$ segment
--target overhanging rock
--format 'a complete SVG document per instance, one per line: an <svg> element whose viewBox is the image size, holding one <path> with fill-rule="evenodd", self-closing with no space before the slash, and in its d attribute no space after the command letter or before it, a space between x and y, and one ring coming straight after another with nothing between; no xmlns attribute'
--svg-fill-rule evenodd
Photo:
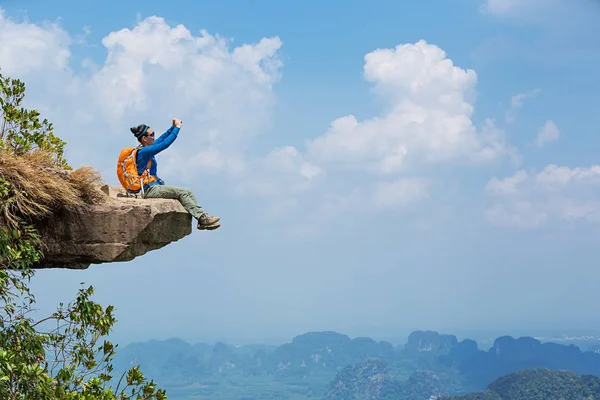
<svg viewBox="0 0 600 400"><path fill-rule="evenodd" d="M177 200L167 199L148 199L121 197L125 194L120 187L104 185L101 189L110 199L104 204L80 206L74 211L64 211L54 214L52 218L44 223L38 230L46 246L43 259L35 268L52 268L85 269L94 264L129 261L150 251L159 249L190 234L192 217Z"/></svg>

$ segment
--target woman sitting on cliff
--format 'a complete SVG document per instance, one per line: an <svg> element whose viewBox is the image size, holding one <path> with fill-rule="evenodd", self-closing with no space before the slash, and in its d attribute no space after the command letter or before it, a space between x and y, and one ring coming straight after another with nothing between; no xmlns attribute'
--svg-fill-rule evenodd
<svg viewBox="0 0 600 400"><path fill-rule="evenodd" d="M177 199L183 206L198 222L197 228L201 230L213 230L220 227L219 217L213 217L204 212L190 189L165 185L163 181L157 175L157 166L155 155L168 148L175 140L180 130L182 121L178 119L173 119L171 127L163 134L155 140L155 133L150 127L144 124L131 128L130 129L141 145L136 155L136 163L138 174L141 175L147 167L149 161L151 160L151 164L149 172L149 182L144 185L144 198L160 198Z"/></svg>

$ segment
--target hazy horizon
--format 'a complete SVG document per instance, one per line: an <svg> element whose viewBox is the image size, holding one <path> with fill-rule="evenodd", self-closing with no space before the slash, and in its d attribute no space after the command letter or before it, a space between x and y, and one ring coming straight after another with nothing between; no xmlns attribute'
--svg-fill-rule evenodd
<svg viewBox="0 0 600 400"><path fill-rule="evenodd" d="M198 337L191 333L186 333L171 335L166 335L162 337L150 337L130 338L126 336L122 337L116 335L111 337L122 346L134 343L140 343L154 341L165 341L174 339L181 340L191 344L206 344L213 345L217 343L223 343L236 346L257 345L270 345L277 346L291 342L297 336L317 332L333 332L347 336L351 339L366 337L379 341L388 342L395 346L401 346L406 343L410 334L419 331L432 331L444 335L450 335L455 336L459 342L466 339L471 339L478 343L480 350L486 350L493 345L495 339L505 336L511 336L516 339L523 337L532 337L544 342L569 342L581 340L597 341L600 346L600 329L537 329L515 328L511 329L438 330L429 329L400 330L396 332L373 332L367 335L368 329L362 331L358 330L353 334L337 330L308 330L289 335L271 336L267 335L263 336L250 337L238 336L233 333L212 337Z"/></svg>

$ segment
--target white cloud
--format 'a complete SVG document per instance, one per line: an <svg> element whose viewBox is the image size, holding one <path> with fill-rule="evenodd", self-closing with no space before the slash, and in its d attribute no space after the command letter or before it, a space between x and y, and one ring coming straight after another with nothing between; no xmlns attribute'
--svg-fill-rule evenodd
<svg viewBox="0 0 600 400"><path fill-rule="evenodd" d="M488 192L499 195L514 194L518 193L517 186L528 178L528 176L526 172L522 170L518 170L513 176L505 178L501 180L494 178L487 184L486 189Z"/></svg>
<svg viewBox="0 0 600 400"><path fill-rule="evenodd" d="M380 182L374 185L371 197L373 205L380 207L393 207L402 206L423 200L428 198L427 183L424 179L410 178L403 178L390 182Z"/></svg>
<svg viewBox="0 0 600 400"><path fill-rule="evenodd" d="M554 11L556 6L565 6L569 4L568 0L486 0L482 5L480 9L482 13L489 14L501 17L521 17L531 19L536 19L545 16Z"/></svg>
<svg viewBox="0 0 600 400"><path fill-rule="evenodd" d="M326 165L331 168L361 170L379 174L391 174L405 171L423 164L433 164L449 162L491 162L516 152L505 143L503 132L495 127L493 121L487 121L482 132L478 132L471 119L474 108L474 95L477 76L473 70L465 70L455 66L442 49L421 40L414 44L399 45L394 49L380 49L365 55L364 77L373 84L375 93L387 101L387 110L382 116L360 122L352 115L334 120L325 134L307 143L310 158Z"/></svg>
<svg viewBox="0 0 600 400"><path fill-rule="evenodd" d="M547 144L554 141L558 140L560 133L559 129L556 125L552 120L548 120L539 130L535 141L535 146L542 147Z"/></svg>
<svg viewBox="0 0 600 400"><path fill-rule="evenodd" d="M50 73L66 68L71 54L68 48L72 41L69 35L55 23L48 23L43 26L37 26L26 22L21 24L16 23L5 17L4 12L0 7L0 70L4 75L25 74L39 71L42 67Z"/></svg>
<svg viewBox="0 0 600 400"><path fill-rule="evenodd" d="M506 113L506 121L511 123L515 121L516 117L516 113L518 109L522 107L525 99L530 99L535 97L542 89L537 88L530 91L512 96L510 105L509 109Z"/></svg>
<svg viewBox="0 0 600 400"><path fill-rule="evenodd" d="M484 11L495 14L504 14L515 8L520 2L516 0L487 0L483 9Z"/></svg>
<svg viewBox="0 0 600 400"><path fill-rule="evenodd" d="M294 196L308 189L313 181L319 178L323 172L321 168L305 160L304 156L291 146L288 146L272 150L266 157L253 160L247 167L254 172L247 176L237 184L236 191L240 194L250 194L262 197L285 197Z"/></svg>
<svg viewBox="0 0 600 400"><path fill-rule="evenodd" d="M489 181L485 189L488 196L489 203L486 212L486 216L493 225L527 228L538 227L553 221L564 221L585 220L595 222L600 222L600 202L599 198L600 190L600 166L582 167L572 168L551 164L538 173L532 173L522 170L517 171L514 175L503 179L495 178Z"/></svg>
<svg viewBox="0 0 600 400"><path fill-rule="evenodd" d="M471 120L474 108L476 72L456 67L439 47L420 41L414 44L400 45L393 49L380 49L365 55L364 76L373 86L374 92L385 100L387 106L382 115L359 122L353 114L333 120L324 134L308 141L304 153L289 147L285 152L272 154L251 168L259 173L253 179L247 180L243 185L263 195L279 196L286 186L298 195L311 190L319 191L313 196L322 196L321 213L333 216L346 205L356 201L379 210L401 207L428 198L428 177L423 175L427 165L462 163L477 165L494 162L506 157L518 162L517 151L507 144L504 133L492 119L487 119L479 130ZM311 179L300 174L300 165L320 173L318 179ZM321 185L326 174L330 183L335 182L335 189ZM352 174L352 178L340 181L335 178ZM334 190L340 200L335 200Z"/></svg>

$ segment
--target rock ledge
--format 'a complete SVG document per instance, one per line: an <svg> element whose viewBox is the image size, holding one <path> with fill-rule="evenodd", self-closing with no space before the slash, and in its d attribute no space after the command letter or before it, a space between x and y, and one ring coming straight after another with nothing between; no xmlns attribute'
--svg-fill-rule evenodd
<svg viewBox="0 0 600 400"><path fill-rule="evenodd" d="M56 214L42 225L38 226L38 230L46 246L44 259L35 268L50 268L85 269L93 264L130 261L150 251L159 249L190 234L192 217L177 200L128 198L120 186L103 185L101 189L108 197L107 202L102 204L81 206L74 211L64 211Z"/></svg>

